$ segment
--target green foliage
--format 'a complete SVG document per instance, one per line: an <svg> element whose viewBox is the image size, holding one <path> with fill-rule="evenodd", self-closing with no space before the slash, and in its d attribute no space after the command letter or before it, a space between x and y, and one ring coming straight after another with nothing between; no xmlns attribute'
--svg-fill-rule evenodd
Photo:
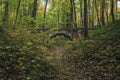
<svg viewBox="0 0 120 80"><path fill-rule="evenodd" d="M61 36L59 36L51 40L48 37L50 33L52 33L59 28L65 29L75 27L76 24L79 27L83 27L84 22L82 20L84 16L84 1L87 1L85 0L76 0L76 3L71 5L71 0L48 0L48 5L47 10L45 10L45 3L47 0L36 0L37 1L37 7L35 10L34 1L34 0L21 0L21 4L19 2L20 0L0 0L0 64L0 79L3 80L50 80L48 79L54 80L55 77L54 70L58 68L59 67L55 67L64 63L64 61L68 63L64 64L69 66L67 70L71 70L71 74L73 71L75 75L79 75L81 77L77 80L82 79L108 79L114 79L114 77L119 80L119 76L117 75L120 71L116 71L120 69L119 62L120 54L119 56L120 50L119 51L120 45L120 40L119 35L120 37L119 21L118 21L114 24L110 23L109 26L105 26L91 34L90 39L86 40L77 40L69 41L65 37ZM96 0L96 4L94 0L89 0L91 4L88 4L88 20L89 26L100 25L99 22L102 23L101 19L97 20L103 14L105 14L105 20L106 24L112 20L111 16L108 10L106 9L110 9L111 5L108 0L108 3L105 3L105 13L100 13L102 9L102 5L100 4L105 0ZM116 16L116 20L119 19L119 11L115 11L114 14ZM53 53L52 57L54 57L53 62L51 62L51 57L49 53ZM64 56L63 56L62 52L65 52L63 48L68 48ZM56 66L53 65L54 61L55 59L57 62ZM57 59L53 56L59 56L60 59ZM69 77L69 75L65 74L64 77ZM62 55L64 60L60 60ZM68 80L73 79L71 76ZM55 51L53 46L55 46L56 50ZM32 17L35 12L34 16L35 18ZM51 29L49 30L45 29L47 28ZM58 48L62 48L60 50L60 52ZM50 51L53 49L53 52ZM59 63L59 62L63 62L63 63ZM62 80L62 78L59 79ZM63 47L58 47L61 46ZM55 54L58 53L57 55Z"/></svg>
<svg viewBox="0 0 120 80"><path fill-rule="evenodd" d="M50 42L49 42L51 46L58 45L56 46L60 46L61 44L61 46L66 44L69 40L70 39L63 37L65 36L58 36L50 40Z"/></svg>
<svg viewBox="0 0 120 80"><path fill-rule="evenodd" d="M82 41L80 40L73 42L67 51L67 52L64 58L67 62L68 64L73 66L78 70L74 73L82 73L78 76L82 79L93 79L97 80L102 79L120 79L119 75L120 71L120 63L119 65L120 59L120 38L117 36L120 36L119 32L120 34L119 26L118 26L120 23L119 21L117 21L113 24L114 23L110 23L109 25L97 30L98 31L93 32L90 39Z"/></svg>
<svg viewBox="0 0 120 80"><path fill-rule="evenodd" d="M50 59L48 60L46 55L47 49L48 51L47 42L47 32L42 32L41 34L37 32L38 30L37 28L25 27L17 27L16 30L14 30L11 28L5 29L3 33L2 31L0 34L1 35L0 42L1 43L0 46L0 79L5 79L3 80L9 79L16 80L40 80L38 79L46 80L54 75L51 73L54 71L54 67L50 61Z"/></svg>
<svg viewBox="0 0 120 80"><path fill-rule="evenodd" d="M28 53L19 52L15 53L9 52L11 53L6 53L0 54L0 64L1 62L0 67L1 67L0 69L1 73L0 71L1 75L0 73L0 79L8 79L17 80L15 79L19 80L17 79L22 80L28 80L29 77L29 80L36 80L40 79L45 80L49 78L49 73L47 73L51 70L50 69L52 70L52 66L53 67L45 58L41 53L36 54Z"/></svg>
<svg viewBox="0 0 120 80"><path fill-rule="evenodd" d="M92 33L94 34L91 34L91 37L94 39L109 39L107 40L112 39L112 40L117 39L118 40L120 35L119 32L120 34L119 25L120 24L119 21L119 20L115 22L117 23L112 24L114 23L109 23L108 26L104 26L96 31ZM114 27L114 28L113 29L113 27Z"/></svg>

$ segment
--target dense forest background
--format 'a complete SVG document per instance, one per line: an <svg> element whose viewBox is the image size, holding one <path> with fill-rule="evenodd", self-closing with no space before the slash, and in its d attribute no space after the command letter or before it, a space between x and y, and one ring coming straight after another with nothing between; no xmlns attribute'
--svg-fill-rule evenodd
<svg viewBox="0 0 120 80"><path fill-rule="evenodd" d="M0 0L0 79L3 80L119 80L120 78L120 20L120 0Z"/></svg>

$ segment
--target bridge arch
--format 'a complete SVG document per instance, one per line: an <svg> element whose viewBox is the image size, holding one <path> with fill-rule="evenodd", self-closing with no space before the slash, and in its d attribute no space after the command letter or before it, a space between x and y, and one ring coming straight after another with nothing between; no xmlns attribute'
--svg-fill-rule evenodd
<svg viewBox="0 0 120 80"><path fill-rule="evenodd" d="M68 40L72 40L72 38L71 33L70 33L67 31L62 31L64 30L61 31L57 30L59 31L54 31L54 33L51 33L49 36L50 39L52 39L58 36L65 36L63 37L70 39Z"/></svg>

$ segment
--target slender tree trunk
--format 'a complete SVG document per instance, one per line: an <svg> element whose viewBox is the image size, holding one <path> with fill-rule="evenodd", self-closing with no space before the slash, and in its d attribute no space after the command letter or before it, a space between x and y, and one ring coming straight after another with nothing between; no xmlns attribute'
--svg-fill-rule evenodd
<svg viewBox="0 0 120 80"><path fill-rule="evenodd" d="M57 25L58 23L58 29L60 26L60 13L59 15L60 11L59 9L57 13L58 15L58 21Z"/></svg>
<svg viewBox="0 0 120 80"><path fill-rule="evenodd" d="M94 25L94 16L95 18L94 13L94 6L92 6L92 28ZM94 5L94 0L92 1L92 5Z"/></svg>
<svg viewBox="0 0 120 80"><path fill-rule="evenodd" d="M73 38L78 38L79 37L78 34L77 29L77 25L76 12L76 7L75 6L76 4L73 0L73 8L74 12L73 10L74 14L74 28L76 29L73 29Z"/></svg>
<svg viewBox="0 0 120 80"><path fill-rule="evenodd" d="M9 4L8 0L5 2L5 9L3 17L3 24L6 25L7 25L8 19L8 12L9 8L8 10Z"/></svg>
<svg viewBox="0 0 120 80"><path fill-rule="evenodd" d="M88 36L88 21L87 8L87 0L84 0L84 38L87 38Z"/></svg>
<svg viewBox="0 0 120 80"><path fill-rule="evenodd" d="M73 28L73 0L70 0L70 16L69 27L72 28Z"/></svg>
<svg viewBox="0 0 120 80"><path fill-rule="evenodd" d="M95 6L97 17L98 25L101 26L99 15L98 11L99 13L99 11L97 7L97 3L96 0L95 1Z"/></svg>
<svg viewBox="0 0 120 80"><path fill-rule="evenodd" d="M118 8L117 4L118 0L115 0L115 6L116 10L115 8L115 13L117 14ZM117 15L114 17L116 17L116 21L117 19Z"/></svg>
<svg viewBox="0 0 120 80"><path fill-rule="evenodd" d="M59 7L61 6L58 4L58 9L57 13L58 17L57 16L58 20L58 24L57 22L58 26L59 29L61 27L60 22L60 13L61 9ZM59 3L61 1L57 2Z"/></svg>
<svg viewBox="0 0 120 80"><path fill-rule="evenodd" d="M116 21L115 20L114 13L114 0L111 0L111 12L112 22Z"/></svg>
<svg viewBox="0 0 120 80"><path fill-rule="evenodd" d="M66 28L70 28L69 27L70 23L69 25L70 22L69 17L69 13L66 13L67 18L66 19Z"/></svg>
<svg viewBox="0 0 120 80"><path fill-rule="evenodd" d="M32 13L32 17L35 19L36 19L37 7L37 0L34 0Z"/></svg>
<svg viewBox="0 0 120 80"><path fill-rule="evenodd" d="M118 0L116 0L116 13L118 9L117 7L117 4Z"/></svg>
<svg viewBox="0 0 120 80"><path fill-rule="evenodd" d="M102 26L106 25L105 24L105 18L104 13L105 9L104 11L105 7L105 0L102 0L101 7L101 18Z"/></svg>
<svg viewBox="0 0 120 80"><path fill-rule="evenodd" d="M73 3L73 7L74 19L74 27L77 28L77 24L76 13L76 9L75 5L76 5L74 1Z"/></svg>
<svg viewBox="0 0 120 80"><path fill-rule="evenodd" d="M87 5L88 5L87 9L88 7L88 27L92 26L91 25L91 20L90 9L90 0L88 0Z"/></svg>
<svg viewBox="0 0 120 80"><path fill-rule="evenodd" d="M36 19L37 7L37 0L34 0L33 6L32 15L31 14L32 18L34 18L34 21ZM31 21L31 26L34 26L35 22L33 21Z"/></svg>
<svg viewBox="0 0 120 80"><path fill-rule="evenodd" d="M21 2L21 0L19 0L17 9L16 10L16 15L15 19L14 28L15 29L16 24L18 15Z"/></svg>
<svg viewBox="0 0 120 80"><path fill-rule="evenodd" d="M83 9L82 5L82 1L80 0L80 23L83 28L83 22L84 24L83 17L83 12L82 7Z"/></svg>
<svg viewBox="0 0 120 80"><path fill-rule="evenodd" d="M46 0L44 12L44 28L46 24L46 13L48 2L48 0Z"/></svg>
<svg viewBox="0 0 120 80"><path fill-rule="evenodd" d="M106 23L108 23L109 17L108 13L109 15L108 10L108 9L107 7L105 11L106 15Z"/></svg>

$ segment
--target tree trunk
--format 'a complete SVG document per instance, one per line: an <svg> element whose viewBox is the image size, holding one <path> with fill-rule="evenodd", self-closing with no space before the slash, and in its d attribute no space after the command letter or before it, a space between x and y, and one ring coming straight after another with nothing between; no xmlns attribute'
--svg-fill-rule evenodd
<svg viewBox="0 0 120 80"><path fill-rule="evenodd" d="M116 21L115 20L114 13L114 0L111 0L111 12L112 22Z"/></svg>
<svg viewBox="0 0 120 80"><path fill-rule="evenodd" d="M76 11L75 2L73 2L73 7L74 19L74 27L77 28L77 22L76 15Z"/></svg>
<svg viewBox="0 0 120 80"><path fill-rule="evenodd" d="M99 15L98 13L99 11L97 7L97 3L96 0L95 1L95 6L97 17L98 25L101 26Z"/></svg>
<svg viewBox="0 0 120 80"><path fill-rule="evenodd" d="M73 28L73 0L70 0L70 16L69 27L72 28Z"/></svg>
<svg viewBox="0 0 120 80"><path fill-rule="evenodd" d="M84 38L87 38L88 36L88 21L87 8L87 0L84 0Z"/></svg>
<svg viewBox="0 0 120 80"><path fill-rule="evenodd" d="M92 26L91 25L91 20L90 7L90 0L88 0L87 4L88 8L87 6L88 10L88 27Z"/></svg>
<svg viewBox="0 0 120 80"><path fill-rule="evenodd" d="M9 4L8 0L5 2L5 9L3 17L3 24L6 25L7 25L8 19L8 12L9 8L8 10Z"/></svg>
<svg viewBox="0 0 120 80"><path fill-rule="evenodd" d="M83 22L84 24L83 19L83 12L82 7L83 9L82 5L82 1L80 1L80 23L83 28Z"/></svg>
<svg viewBox="0 0 120 80"><path fill-rule="evenodd" d="M102 0L101 7L101 18L102 26L106 25L105 24L105 18L104 14L105 4L105 0Z"/></svg>
<svg viewBox="0 0 120 80"><path fill-rule="evenodd" d="M105 11L106 15L106 23L108 23L109 17L108 13L109 15L108 10L108 9L107 7Z"/></svg>
<svg viewBox="0 0 120 80"><path fill-rule="evenodd" d="M76 4L73 0L73 4L74 16L74 28L76 29L73 29L73 38L78 38L79 37L78 34L76 27L77 29L77 25L76 12L76 7L75 6Z"/></svg>
<svg viewBox="0 0 120 80"><path fill-rule="evenodd" d="M60 10L57 11L58 17L58 24L57 22L58 25L58 29L60 26Z"/></svg>
<svg viewBox="0 0 120 80"><path fill-rule="evenodd" d="M34 21L36 19L37 7L37 0L34 0L33 6L32 15L31 14L32 18L34 18ZM34 26L35 22L33 21L31 21L31 26Z"/></svg>
<svg viewBox="0 0 120 80"><path fill-rule="evenodd" d="M37 0L34 0L32 13L32 16L35 20L36 18L37 6Z"/></svg>
<svg viewBox="0 0 120 80"><path fill-rule="evenodd" d="M43 24L44 28L46 24L46 13L48 2L48 0L46 0L44 12L44 26Z"/></svg>
<svg viewBox="0 0 120 80"><path fill-rule="evenodd" d="M92 28L94 25L94 16L95 18L94 11L94 6L92 6ZM94 0L92 1L92 5L94 5Z"/></svg>
<svg viewBox="0 0 120 80"><path fill-rule="evenodd" d="M21 0L19 0L17 9L16 10L16 15L15 19L14 28L15 29L16 24L18 15L21 2Z"/></svg>
<svg viewBox="0 0 120 80"><path fill-rule="evenodd" d="M118 0L116 0L116 13L118 9L117 7L117 4Z"/></svg>

